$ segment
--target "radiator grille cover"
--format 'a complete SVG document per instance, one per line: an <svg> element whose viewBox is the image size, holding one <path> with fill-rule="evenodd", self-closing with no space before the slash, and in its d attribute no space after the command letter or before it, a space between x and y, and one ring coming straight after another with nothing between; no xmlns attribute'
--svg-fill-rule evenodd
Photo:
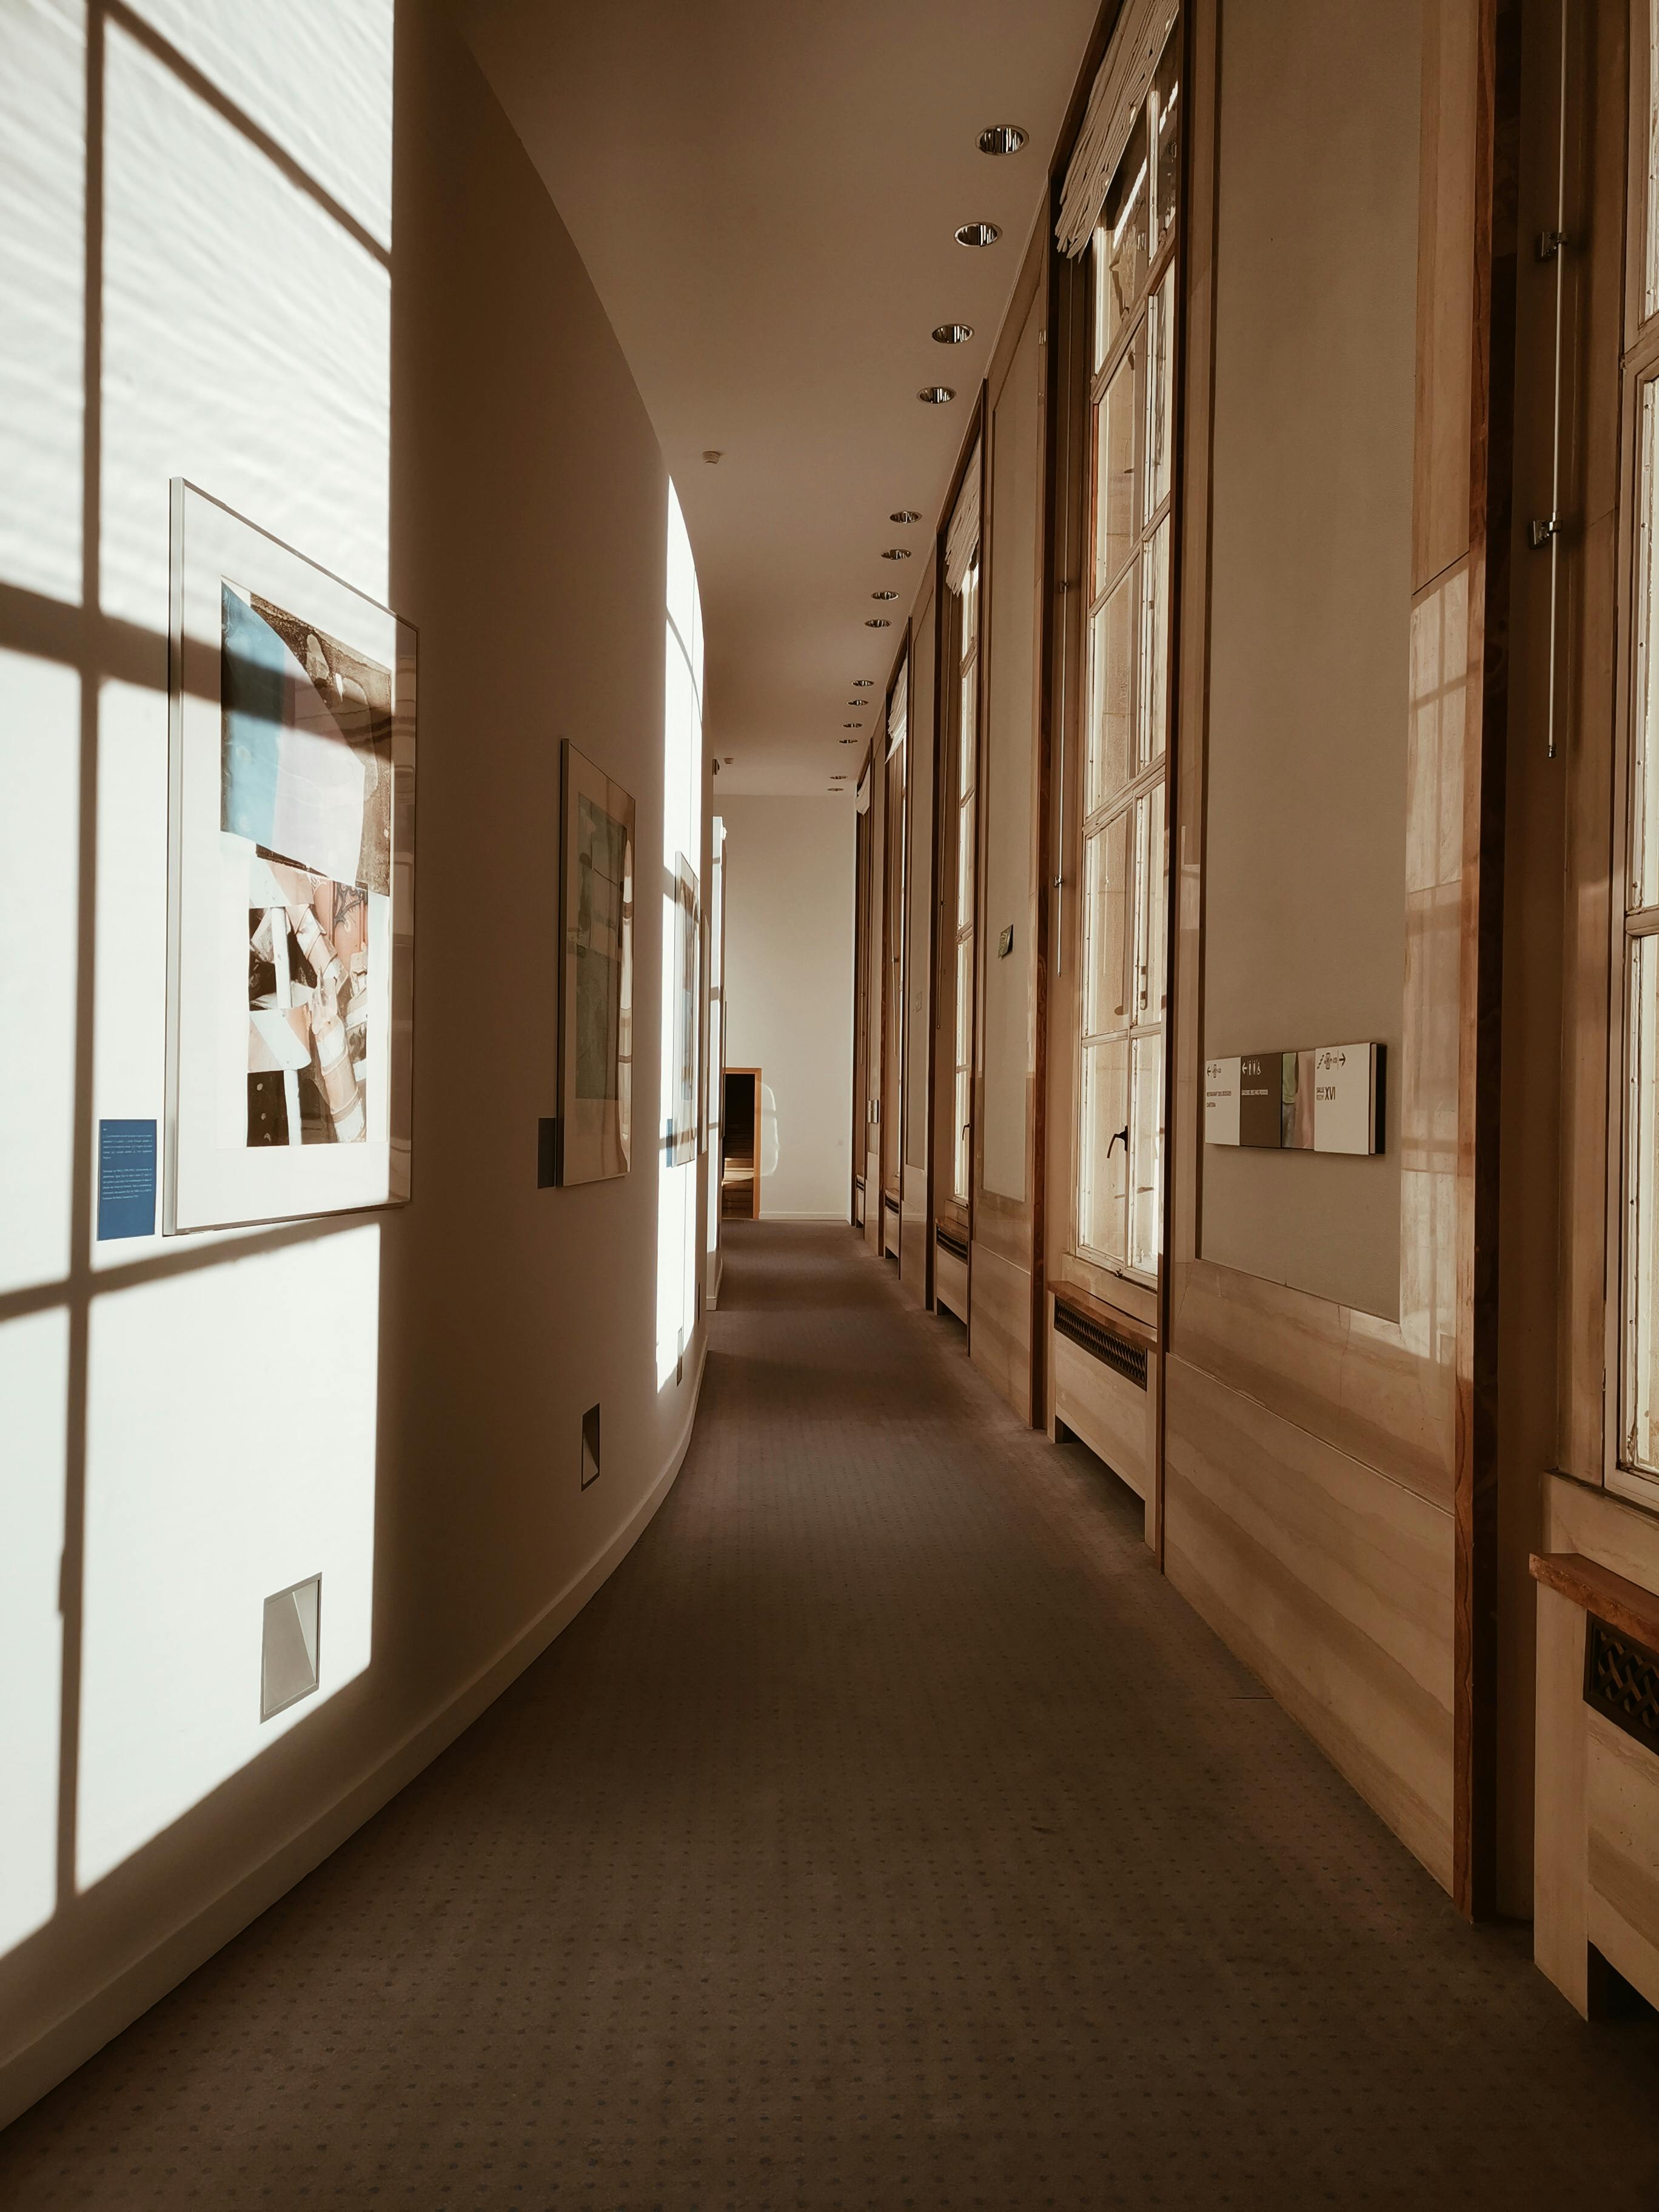
<svg viewBox="0 0 1659 2212"><path fill-rule="evenodd" d="M1624 1637L1592 1613L1587 1620L1584 1701L1626 1733L1651 1750L1659 1753L1659 1656Z"/></svg>
<svg viewBox="0 0 1659 2212"><path fill-rule="evenodd" d="M1147 1388L1147 1358L1145 1347L1057 1299L1054 1309L1054 1330L1143 1390Z"/></svg>

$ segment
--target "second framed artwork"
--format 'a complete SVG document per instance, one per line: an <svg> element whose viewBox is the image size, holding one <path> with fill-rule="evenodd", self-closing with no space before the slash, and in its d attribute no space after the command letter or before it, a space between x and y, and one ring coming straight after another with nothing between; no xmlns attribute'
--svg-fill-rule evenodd
<svg viewBox="0 0 1659 2212"><path fill-rule="evenodd" d="M559 1028L559 1102L556 1181L568 1186L627 1175L631 1163L635 801L567 739L562 749L561 817L562 949Z"/></svg>

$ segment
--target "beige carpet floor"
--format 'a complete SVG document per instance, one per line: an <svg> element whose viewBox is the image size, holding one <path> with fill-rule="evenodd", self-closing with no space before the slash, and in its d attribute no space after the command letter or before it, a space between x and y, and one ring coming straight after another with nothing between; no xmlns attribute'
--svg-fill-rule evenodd
<svg viewBox="0 0 1659 2212"><path fill-rule="evenodd" d="M956 1326L903 1310L891 1274L842 1230L735 1226L696 1441L676 1489L629 1559L562 1638L457 1745L307 1881L0 2139L0 2207L33 2207L876 2208L1531 2208L1659 2206L1659 2022L1580 2023L1530 1966L1526 1930L1468 1930L1434 1884L1154 1571L1133 1500L1085 1454L1023 1431L969 1367Z"/></svg>

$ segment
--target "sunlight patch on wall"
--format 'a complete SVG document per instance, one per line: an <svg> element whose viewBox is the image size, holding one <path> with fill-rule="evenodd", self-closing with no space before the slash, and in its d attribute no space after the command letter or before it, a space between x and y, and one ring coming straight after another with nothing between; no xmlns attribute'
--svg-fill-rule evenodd
<svg viewBox="0 0 1659 2212"><path fill-rule="evenodd" d="M87 1481L78 1883L94 1883L325 1703L370 1662L373 1601L380 1229L370 1225L100 1296L92 1305ZM319 1691L270 1723L260 1723L261 1645L265 1598L320 1571L323 1582Z"/></svg>
<svg viewBox="0 0 1659 2212"><path fill-rule="evenodd" d="M164 641L167 624L168 478L182 474L310 558L379 599L387 595L390 277L382 264L155 58L112 25L108 50L101 592L106 611L140 623Z"/></svg>
<svg viewBox="0 0 1659 2212"><path fill-rule="evenodd" d="M76 604L82 596L85 9L74 0L9 0L0 9L0 581Z"/></svg>
<svg viewBox="0 0 1659 2212"><path fill-rule="evenodd" d="M74 670L0 650L0 1030L9 1079L0 1084L0 1292L63 1278L69 1267L74 1112L81 683ZM15 1420L8 1410L4 1422L9 1440L18 1441Z"/></svg>
<svg viewBox="0 0 1659 2212"><path fill-rule="evenodd" d="M0 1407L4 1408L3 1474L0 1480L0 1954L9 1949L51 1918L55 1904L62 1644L58 1601L59 1566L64 1533L64 1468L69 1323L62 1309L15 1319L0 1326Z"/></svg>
<svg viewBox="0 0 1659 2212"><path fill-rule="evenodd" d="M264 0L255 8L246 0L141 0L135 9L325 190L384 246L391 243L392 108L393 0Z"/></svg>

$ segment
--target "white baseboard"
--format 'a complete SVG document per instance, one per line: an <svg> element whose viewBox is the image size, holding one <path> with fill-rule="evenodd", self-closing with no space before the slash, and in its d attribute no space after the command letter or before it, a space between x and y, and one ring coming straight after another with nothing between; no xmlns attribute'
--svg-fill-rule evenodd
<svg viewBox="0 0 1659 2212"><path fill-rule="evenodd" d="M545 1607L444 1705L410 1732L356 1784L103 1987L76 2007L0 2067L0 2129L21 2114L170 1991L307 1875L449 1746L556 1638L627 1555L671 1490L690 1443L706 1362L707 1334L702 1331L688 1413L668 1461L629 1519Z"/></svg>

